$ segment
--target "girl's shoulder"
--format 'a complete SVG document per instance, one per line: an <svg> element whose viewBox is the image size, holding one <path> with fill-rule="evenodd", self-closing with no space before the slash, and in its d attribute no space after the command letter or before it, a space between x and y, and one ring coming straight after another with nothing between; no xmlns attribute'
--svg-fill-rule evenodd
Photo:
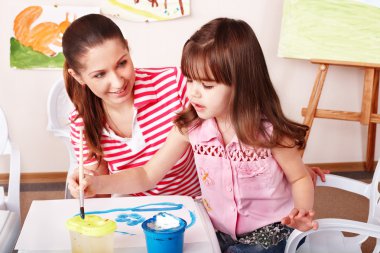
<svg viewBox="0 0 380 253"><path fill-rule="evenodd" d="M261 125L255 134L254 138L255 137L258 141L259 146L260 145L264 145L264 146L270 143L271 140L273 135L274 128L272 123L265 119L262 119L261 124Z"/></svg>
<svg viewBox="0 0 380 253"><path fill-rule="evenodd" d="M211 139L217 136L218 134L218 129L216 123L214 119L208 119L204 120L194 121L187 129L188 135L191 140L206 141Z"/></svg>
<svg viewBox="0 0 380 253"><path fill-rule="evenodd" d="M270 122L264 119L262 121L263 128L266 134L270 136L273 134L273 124Z"/></svg>

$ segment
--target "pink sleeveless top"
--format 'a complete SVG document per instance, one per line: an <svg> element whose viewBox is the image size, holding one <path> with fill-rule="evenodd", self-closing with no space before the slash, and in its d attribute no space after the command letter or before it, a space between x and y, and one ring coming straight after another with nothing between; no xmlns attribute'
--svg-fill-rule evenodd
<svg viewBox="0 0 380 253"><path fill-rule="evenodd" d="M236 135L230 143L224 146L222 136L214 119L207 119L198 128L192 129L189 133L189 137L194 153L195 161L202 191L203 203L215 228L220 231L229 234L234 238L238 235L249 232L266 225L279 221L288 214L294 206L291 191L291 186L288 182L281 168L272 155L270 149L261 148L257 149L243 145L241 150Z"/></svg>

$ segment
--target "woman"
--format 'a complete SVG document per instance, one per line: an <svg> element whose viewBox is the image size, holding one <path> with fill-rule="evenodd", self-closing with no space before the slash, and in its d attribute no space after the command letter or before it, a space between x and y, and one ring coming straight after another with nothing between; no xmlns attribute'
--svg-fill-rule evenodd
<svg viewBox="0 0 380 253"><path fill-rule="evenodd" d="M144 165L162 145L173 125L172 121L177 112L182 111L188 104L188 100L185 96L186 88L186 80L178 68L135 69L129 53L128 44L119 28L111 19L99 14L89 14L74 21L65 32L62 41L63 53L65 57L64 75L66 88L69 96L75 107L75 111L70 115L71 139L78 158L79 156L79 129L84 127L84 166L95 174L114 174L124 170ZM200 195L200 189L190 145L176 163L168 172L164 178L152 189L140 193L132 194L137 196L152 195L186 195L195 197Z"/></svg>

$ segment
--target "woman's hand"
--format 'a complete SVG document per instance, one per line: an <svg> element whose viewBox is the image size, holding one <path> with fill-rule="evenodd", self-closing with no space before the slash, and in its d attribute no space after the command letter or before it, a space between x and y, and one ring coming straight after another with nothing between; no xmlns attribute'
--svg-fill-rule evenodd
<svg viewBox="0 0 380 253"><path fill-rule="evenodd" d="M312 179L314 186L316 185L317 177L320 177L323 183L324 182L326 181L325 174L329 174L331 172L328 170L322 169L318 167L312 167L306 166L306 168Z"/></svg>
<svg viewBox="0 0 380 253"><path fill-rule="evenodd" d="M92 170L86 169L84 169L84 176L82 184L82 186L79 185L79 170L80 169L76 168L73 173L69 176L68 181L68 188L70 192L71 195L75 198L79 198L79 191L81 186L84 190L84 197L87 198L94 197L96 194L93 185L94 187L95 177L97 177L93 175L97 173Z"/></svg>
<svg viewBox="0 0 380 253"><path fill-rule="evenodd" d="M304 232L309 230L312 229L316 230L318 227L318 223L314 220L315 212L312 210L307 211L304 209L293 208L293 209L288 216L284 217L281 221L282 224L287 226Z"/></svg>

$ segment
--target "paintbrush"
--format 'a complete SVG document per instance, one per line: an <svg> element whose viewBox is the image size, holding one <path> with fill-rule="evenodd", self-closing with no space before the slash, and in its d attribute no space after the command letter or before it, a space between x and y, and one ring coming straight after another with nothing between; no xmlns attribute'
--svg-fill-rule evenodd
<svg viewBox="0 0 380 253"><path fill-rule="evenodd" d="M82 126L79 130L80 141L79 154L79 182L80 188L79 195L80 211L80 215L83 220L85 218L84 207L84 191L82 187L81 187L83 182L84 176L83 157L83 128Z"/></svg>

